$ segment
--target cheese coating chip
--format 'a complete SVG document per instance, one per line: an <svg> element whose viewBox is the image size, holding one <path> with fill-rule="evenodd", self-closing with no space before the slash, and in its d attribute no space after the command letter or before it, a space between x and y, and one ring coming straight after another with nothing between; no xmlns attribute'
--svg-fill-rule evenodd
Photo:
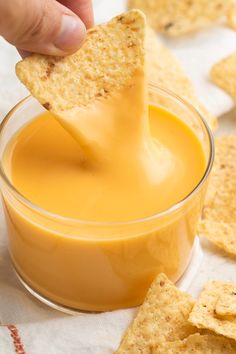
<svg viewBox="0 0 236 354"><path fill-rule="evenodd" d="M210 73L211 80L218 86L222 89L226 91L232 98L236 100L236 52L234 52L234 53L225 58L214 65L211 70Z"/></svg>
<svg viewBox="0 0 236 354"><path fill-rule="evenodd" d="M130 8L139 8L146 14L151 26L158 31L173 37L179 36L201 29L214 23L227 14L232 3L232 0L166 0L129 0L128 4Z"/></svg>
<svg viewBox="0 0 236 354"><path fill-rule="evenodd" d="M216 245L232 255L236 256L236 173L236 136L227 136L216 139L216 155L215 160L204 207L202 219L199 225L198 231L200 236L204 236Z"/></svg>
<svg viewBox="0 0 236 354"><path fill-rule="evenodd" d="M229 340L225 338L219 336L211 335L206 335L194 334L181 341L168 342L158 348L153 350L151 354L191 354L189 353L196 354L204 354L202 353L211 354L236 354L236 345Z"/></svg>
<svg viewBox="0 0 236 354"><path fill-rule="evenodd" d="M153 347L157 348L159 344L167 341L184 339L191 334L197 332L197 329L188 323L187 319L194 305L194 301L191 296L180 291L168 279L164 274L160 274L153 283L148 291L147 296L136 317L125 334L119 348L115 354L122 354L127 353L131 354L143 353L141 354L150 353Z"/></svg>
<svg viewBox="0 0 236 354"><path fill-rule="evenodd" d="M231 284L222 282L212 281L207 284L200 295L199 299L194 306L192 311L189 317L189 322L193 325L199 328L208 329L216 333L232 339L236 340L236 318L222 318L217 315L216 311L216 307L218 299L225 291L235 291L236 285Z"/></svg>

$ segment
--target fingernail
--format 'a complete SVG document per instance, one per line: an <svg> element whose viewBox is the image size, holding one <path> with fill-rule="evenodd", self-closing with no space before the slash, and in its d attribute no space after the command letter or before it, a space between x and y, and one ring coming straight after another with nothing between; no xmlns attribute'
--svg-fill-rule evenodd
<svg viewBox="0 0 236 354"><path fill-rule="evenodd" d="M83 23L80 19L75 17L76 16L63 15L60 30L58 35L55 41L54 40L54 45L58 48L64 51L68 51L75 50L79 48L84 38L86 33L86 29L84 24Z"/></svg>

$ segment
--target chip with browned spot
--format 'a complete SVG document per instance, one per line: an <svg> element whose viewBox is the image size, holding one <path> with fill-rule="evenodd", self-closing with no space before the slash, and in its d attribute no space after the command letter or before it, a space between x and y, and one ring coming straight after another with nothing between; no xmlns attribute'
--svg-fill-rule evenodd
<svg viewBox="0 0 236 354"><path fill-rule="evenodd" d="M140 10L131 10L121 15L117 16L107 23L100 25L88 30L86 38L82 46L76 53L63 57L56 57L37 54L31 55L19 62L16 66L16 73L19 78L37 100L48 109L58 116L64 116L74 109L87 107L93 103L114 95L124 87L129 86L132 82L134 73L138 70L143 70L145 59L145 51L144 44L146 27L145 16Z"/></svg>

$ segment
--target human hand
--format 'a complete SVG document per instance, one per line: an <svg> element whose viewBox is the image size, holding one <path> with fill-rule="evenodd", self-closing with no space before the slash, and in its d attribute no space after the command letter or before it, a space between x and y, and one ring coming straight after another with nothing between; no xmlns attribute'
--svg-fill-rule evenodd
<svg viewBox="0 0 236 354"><path fill-rule="evenodd" d="M61 56L75 52L80 46L86 34L86 28L93 26L93 21L92 0L4 0L0 0L0 34L9 42L18 48L19 52L24 55L28 52L35 52L45 54Z"/></svg>

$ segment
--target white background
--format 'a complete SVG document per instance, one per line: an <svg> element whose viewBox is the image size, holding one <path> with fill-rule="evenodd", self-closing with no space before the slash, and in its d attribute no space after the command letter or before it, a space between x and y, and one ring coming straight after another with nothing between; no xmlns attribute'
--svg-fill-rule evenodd
<svg viewBox="0 0 236 354"><path fill-rule="evenodd" d="M63 328L64 333L67 328L73 327L80 338L80 342L83 347L78 353L109 353L115 348L126 325L132 317L133 312L129 310L101 315L84 315L73 319L48 308L27 294L17 280L12 269L7 252L5 226L2 214L0 214L0 316L0 323L12 323L25 324L23 331L36 331L41 338L47 335L46 342L50 337L50 326L46 320L56 320L53 327ZM177 56L188 74L195 84L197 92L203 102L212 113L219 115L231 109L233 105L231 98L209 82L208 75L210 67L218 60L236 50L236 33L226 28L218 26L187 38L176 40L164 40ZM195 277L191 281L188 291L196 297L204 283L209 279L225 279L236 283L236 274L235 270L236 262L228 257L222 252L205 241L201 243L204 250L204 257L201 265ZM0 120L13 105L28 93L16 78L14 72L14 65L19 58L14 48L7 44L0 37ZM100 23L121 12L125 9L125 2L120 0L101 0L95 2L95 14L96 22ZM230 122L231 126L236 126L236 116L232 115ZM44 352L39 348L33 354ZM67 349L68 354L78 352ZM227 127L224 122L221 131ZM76 338L74 334L71 343ZM36 326L34 322L41 322ZM63 339L63 334L58 336ZM52 353L48 348L47 353ZM63 352L57 351L58 354Z"/></svg>

